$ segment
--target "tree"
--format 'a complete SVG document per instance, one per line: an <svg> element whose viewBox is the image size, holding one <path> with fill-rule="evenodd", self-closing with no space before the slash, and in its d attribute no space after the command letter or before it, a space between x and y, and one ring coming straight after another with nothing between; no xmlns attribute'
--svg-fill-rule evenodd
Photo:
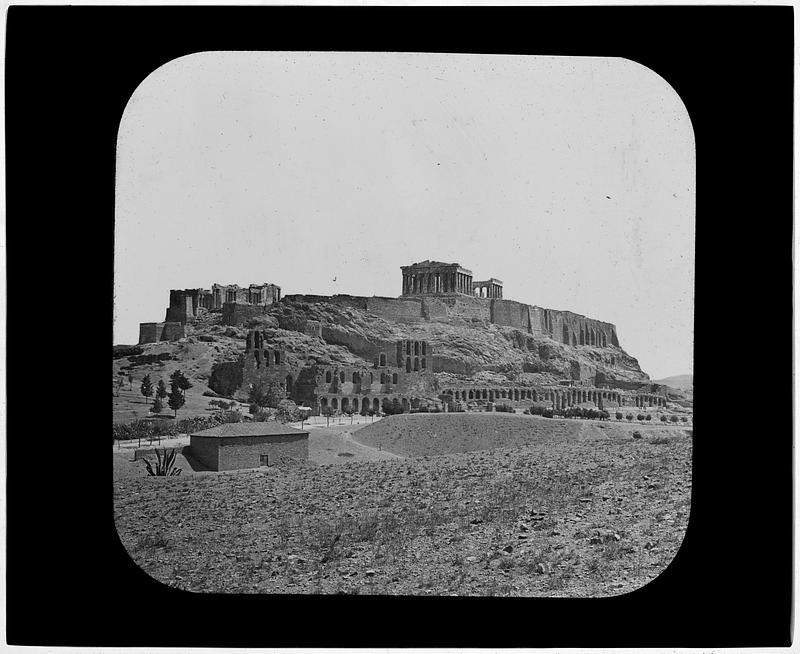
<svg viewBox="0 0 800 654"><path fill-rule="evenodd" d="M157 394L151 409L152 413L157 414L161 413L163 409L163 401Z"/></svg>
<svg viewBox="0 0 800 654"><path fill-rule="evenodd" d="M123 379L120 375L120 377L116 378L114 385L116 390L116 396L119 397L119 393L124 383Z"/></svg>
<svg viewBox="0 0 800 654"><path fill-rule="evenodd" d="M180 387L177 382L173 380L170 386L170 391L168 394L169 399L168 402L169 407L174 411L175 417L177 416L177 412L185 403L184 391Z"/></svg>
<svg viewBox="0 0 800 654"><path fill-rule="evenodd" d="M263 382L257 381L251 385L248 395L248 400L251 404L255 404L263 408L277 408L280 402L285 399L285 393L276 384L272 383L264 384Z"/></svg>
<svg viewBox="0 0 800 654"><path fill-rule="evenodd" d="M127 377L129 384L129 390L133 391L132 390L132 383L134 378L132 374L133 373L129 373Z"/></svg>
<svg viewBox="0 0 800 654"><path fill-rule="evenodd" d="M163 379L160 379L156 388L155 397L161 400L163 408L163 402L167 396L167 389Z"/></svg>
<svg viewBox="0 0 800 654"><path fill-rule="evenodd" d="M677 423L679 419L677 415L673 415L671 416L670 417L670 421L673 423Z"/></svg>
<svg viewBox="0 0 800 654"><path fill-rule="evenodd" d="M332 410L330 406L325 406L321 408L320 412L326 419L326 427L330 426L329 425L330 418L332 414Z"/></svg>
<svg viewBox="0 0 800 654"><path fill-rule="evenodd" d="M178 369L173 372L170 376L171 383L175 383L180 390L185 392L187 390L193 387L193 386L182 372Z"/></svg>
<svg viewBox="0 0 800 654"><path fill-rule="evenodd" d="M150 377L149 372L143 379L142 383L140 387L141 394L146 397L146 401L149 405L149 397L153 395L153 386Z"/></svg>

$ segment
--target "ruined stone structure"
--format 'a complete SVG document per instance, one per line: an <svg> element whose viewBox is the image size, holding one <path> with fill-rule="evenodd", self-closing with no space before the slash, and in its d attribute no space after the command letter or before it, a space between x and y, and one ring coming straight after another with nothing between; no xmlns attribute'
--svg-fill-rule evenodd
<svg viewBox="0 0 800 654"><path fill-rule="evenodd" d="M183 325L179 322L164 322L160 323L140 323L140 327L139 344L151 343L155 343L163 341L175 341L185 336L185 330Z"/></svg>
<svg viewBox="0 0 800 654"><path fill-rule="evenodd" d="M281 288L273 284L252 284L247 287L240 287L236 285L222 285L214 283L211 290L195 289L170 290L170 301L165 320L186 324L195 320L201 309L222 309L226 303L265 307L279 301L281 297Z"/></svg>
<svg viewBox="0 0 800 654"><path fill-rule="evenodd" d="M448 263L426 260L426 261L413 264L401 268L403 275L402 292L403 296L414 295L456 293L471 295L473 291L472 272L456 263Z"/></svg>
<svg viewBox="0 0 800 654"><path fill-rule="evenodd" d="M493 278L488 279L490 280L473 282L472 285L473 294L478 297L487 298L493 298L502 299L502 292L503 284L501 280Z"/></svg>
<svg viewBox="0 0 800 654"><path fill-rule="evenodd" d="M269 345L264 333L258 330L249 330L247 337L243 366L243 389L254 383L274 384L285 392L290 399L314 408L316 414L328 406L335 411L345 411L352 407L358 411L377 410L387 401L403 406L406 411L417 407L421 399L437 399L436 380L429 362L432 354L429 344L425 341L400 340L393 347L378 352L372 365L352 366L306 364L288 359L286 351Z"/></svg>
<svg viewBox="0 0 800 654"><path fill-rule="evenodd" d="M508 404L512 406L526 406L533 402L541 402L552 405L554 409L559 410L572 406L589 403L599 408L607 409L627 406L644 407L666 407L666 397L648 393L636 393L590 387L571 387L558 386L524 387L517 385L458 384L449 386L442 393L457 402L469 403L474 401L480 403L493 402L499 404Z"/></svg>
<svg viewBox="0 0 800 654"><path fill-rule="evenodd" d="M266 283L261 285L251 284L247 287L240 287L237 285L227 285L213 284L211 292L213 300L212 308L222 308L225 303L234 303L254 305L267 306L280 301L281 297L281 288L273 284Z"/></svg>

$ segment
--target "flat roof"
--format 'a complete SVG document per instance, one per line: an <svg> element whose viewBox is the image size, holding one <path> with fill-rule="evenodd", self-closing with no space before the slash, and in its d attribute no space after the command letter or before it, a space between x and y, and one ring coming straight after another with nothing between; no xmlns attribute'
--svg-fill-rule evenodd
<svg viewBox="0 0 800 654"><path fill-rule="evenodd" d="M310 432L301 430L272 421L267 422L250 422L228 423L222 424L212 428L192 433L191 436L210 437L231 437L293 435L303 434L308 435Z"/></svg>

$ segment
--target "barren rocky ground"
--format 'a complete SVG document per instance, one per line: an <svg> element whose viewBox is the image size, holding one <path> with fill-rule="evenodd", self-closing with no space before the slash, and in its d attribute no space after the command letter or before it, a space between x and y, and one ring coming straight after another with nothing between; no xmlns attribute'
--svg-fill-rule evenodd
<svg viewBox="0 0 800 654"><path fill-rule="evenodd" d="M155 579L174 587L201 592L268 593L349 593L592 597L630 592L657 576L670 563L682 541L690 510L692 438L686 428L542 419L524 415L396 415L352 434L364 447L379 446L403 458L281 469L276 468L164 478L118 477L114 483L115 518L121 541L137 564ZM441 419L460 418L448 428ZM332 457L348 449L328 448Z"/></svg>

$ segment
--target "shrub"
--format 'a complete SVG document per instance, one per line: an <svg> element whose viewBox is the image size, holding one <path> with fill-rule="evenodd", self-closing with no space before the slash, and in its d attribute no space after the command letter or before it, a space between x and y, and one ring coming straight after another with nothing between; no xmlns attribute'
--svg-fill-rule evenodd
<svg viewBox="0 0 800 654"><path fill-rule="evenodd" d="M113 346L113 358L116 359L139 355L143 353L143 348L137 345L131 346L122 345Z"/></svg>
<svg viewBox="0 0 800 654"><path fill-rule="evenodd" d="M207 390L202 393L203 396L215 398L217 398L221 396L215 392L211 390Z"/></svg>
<svg viewBox="0 0 800 654"><path fill-rule="evenodd" d="M632 421L634 417L632 413L627 413L625 417L628 421Z"/></svg>
<svg viewBox="0 0 800 654"><path fill-rule="evenodd" d="M668 421L668 417L667 416L662 414L660 417L660 420L665 423Z"/></svg>
<svg viewBox="0 0 800 654"><path fill-rule="evenodd" d="M688 422L688 420L687 416L682 416L681 419L682 422Z"/></svg>
<svg viewBox="0 0 800 654"><path fill-rule="evenodd" d="M214 365L208 383L209 387L220 396L229 397L240 387L243 381L243 368L244 360L241 358L236 361L221 362Z"/></svg>
<svg viewBox="0 0 800 654"><path fill-rule="evenodd" d="M642 434L638 431L634 431L633 434L633 438L636 439L640 439L642 438Z"/></svg>
<svg viewBox="0 0 800 654"><path fill-rule="evenodd" d="M645 415L641 413L638 413L636 417L638 421L641 421L645 419Z"/></svg>
<svg viewBox="0 0 800 654"><path fill-rule="evenodd" d="M176 450L173 449L169 451L165 449L162 451L155 449L155 453L157 457L157 462L154 468L147 458L142 459L146 467L147 472L149 476L176 476L181 474L182 469L175 467Z"/></svg>
<svg viewBox="0 0 800 654"><path fill-rule="evenodd" d="M650 414L648 414L645 416L645 420L647 421L651 421L652 417Z"/></svg>
<svg viewBox="0 0 800 654"><path fill-rule="evenodd" d="M618 411L615 414L616 419L618 420L622 420L623 418L623 416L622 412Z"/></svg>
<svg viewBox="0 0 800 654"><path fill-rule="evenodd" d="M674 415L670 416L670 420L672 423L676 423L680 420L679 419L677 415Z"/></svg>

